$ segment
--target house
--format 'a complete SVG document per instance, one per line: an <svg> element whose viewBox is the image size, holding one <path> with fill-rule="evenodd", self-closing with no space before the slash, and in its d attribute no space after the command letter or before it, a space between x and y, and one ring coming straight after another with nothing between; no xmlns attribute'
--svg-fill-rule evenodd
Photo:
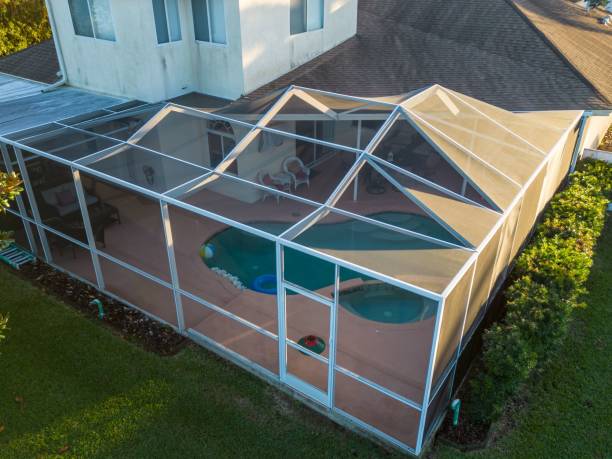
<svg viewBox="0 0 612 459"><path fill-rule="evenodd" d="M268 1L210 0L48 0L50 15L54 28L56 45L68 84L121 97L134 98L152 102L171 98L190 92L199 92L235 100L356 35L357 0L295 0L283 2Z"/></svg>
<svg viewBox="0 0 612 459"><path fill-rule="evenodd" d="M107 0L113 21L114 42L76 35L67 0L51 0L49 5L64 12L58 20L57 46L62 56L85 53L84 59L66 63L69 86L89 88L112 95L156 101L193 91L232 100L241 96L256 98L292 84L356 96L374 97L408 92L435 83L510 110L605 109L612 107L609 71L612 54L607 38L611 32L596 23L596 12L590 19L568 2L548 0L478 0L451 2L440 0L424 2L397 0L324 1L322 29L291 35L290 2L245 2L223 2L226 21L240 20L240 36L230 36L230 25L225 32L227 44L219 46L205 42L196 42L191 0L179 0L181 41L158 45L152 2ZM60 68L53 47L46 43L0 60L0 71L48 83L53 83ZM277 5L279 20L268 12L250 22L246 19L257 16L251 10L243 17L248 4L258 13L266 3ZM181 64L164 70L165 55L171 47ZM214 68L231 69L232 73L223 75L222 84L209 78ZM147 70L147 80L140 85L141 76L128 74L136 65ZM99 48L113 55L98 61L89 57ZM118 67L125 77L120 83L117 76L108 75L110 67ZM261 24L262 32L249 32L248 24ZM147 90L160 92L157 98L147 98ZM131 11L128 20L120 13L124 10ZM296 2L302 6L302 14L309 2ZM134 17L138 17L139 27L134 27ZM140 3L139 16L133 8ZM98 74L106 76L101 83ZM213 59L222 57L221 64Z"/></svg>

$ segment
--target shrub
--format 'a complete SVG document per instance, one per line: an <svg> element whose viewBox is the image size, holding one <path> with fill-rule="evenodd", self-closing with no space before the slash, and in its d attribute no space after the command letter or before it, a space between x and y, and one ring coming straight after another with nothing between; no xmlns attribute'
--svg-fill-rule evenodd
<svg viewBox="0 0 612 459"><path fill-rule="evenodd" d="M8 327L7 328L8 322L8 317L6 317L2 315L0 315L0 342L6 338L4 334Z"/></svg>
<svg viewBox="0 0 612 459"><path fill-rule="evenodd" d="M492 422L499 416L508 398L514 395L522 384L526 382L535 369L542 368L556 352L566 335L573 309L578 306L579 296L584 293L591 266L594 246L603 229L608 198L612 192L612 166L600 161L586 160L579 166L579 170L571 175L569 186L553 198L533 240L517 259L514 272L515 280L505 293L507 309L503 322L494 325L484 332L481 371L475 375L470 384L468 397L471 403L468 412L476 422Z"/></svg>
<svg viewBox="0 0 612 459"><path fill-rule="evenodd" d="M536 356L525 341L519 328L515 325L502 323L494 325L484 333L484 353L487 357L485 370L479 373L480 377L472 379L470 383L470 391L477 396L470 398L472 403L467 406L467 412L473 421L485 423L499 416L508 397L514 393L520 385L527 377L536 363ZM486 365L490 361L494 361L496 365Z"/></svg>
<svg viewBox="0 0 612 459"><path fill-rule="evenodd" d="M592 247L588 252L577 248L577 243L575 239L564 239L558 236L548 237L542 237L538 235L533 242L528 246L517 260L515 267L516 276L528 275L535 281L553 290L562 297L576 296L583 293L585 283L588 277L592 261Z"/></svg>
<svg viewBox="0 0 612 459"><path fill-rule="evenodd" d="M10 205L10 201L14 199L22 190L21 181L18 175L13 172L9 173L0 171L0 213L5 211ZM12 232L4 230L0 227L0 250L3 249L12 242Z"/></svg>
<svg viewBox="0 0 612 459"><path fill-rule="evenodd" d="M506 293L507 303L507 310L506 323L515 324L524 340L530 348L543 362L550 358L565 336L572 310L575 304L575 295L565 298L559 295L557 291L535 281L530 276L523 276L516 280Z"/></svg>

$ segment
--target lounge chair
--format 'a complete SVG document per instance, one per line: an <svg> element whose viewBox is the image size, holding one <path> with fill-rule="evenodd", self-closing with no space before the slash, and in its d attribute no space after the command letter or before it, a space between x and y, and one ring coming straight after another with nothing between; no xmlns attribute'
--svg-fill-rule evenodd
<svg viewBox="0 0 612 459"><path fill-rule="evenodd" d="M257 175L257 180L260 184L270 188L285 192L291 192L291 178L289 175L281 174L273 175L266 171L260 171ZM263 192L262 200L266 199L268 195L272 195L276 197L278 203L280 199L280 195L275 193L269 193Z"/></svg>
<svg viewBox="0 0 612 459"><path fill-rule="evenodd" d="M295 190L300 184L306 184L309 188L309 183L310 169L304 165L302 161L298 157L290 156L284 160L282 165L284 172L288 174L291 178L293 182Z"/></svg>

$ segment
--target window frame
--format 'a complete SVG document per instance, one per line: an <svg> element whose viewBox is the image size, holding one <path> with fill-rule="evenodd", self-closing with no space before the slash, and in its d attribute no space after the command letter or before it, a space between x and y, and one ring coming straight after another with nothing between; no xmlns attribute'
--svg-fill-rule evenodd
<svg viewBox="0 0 612 459"><path fill-rule="evenodd" d="M181 18L181 13L180 2L181 1L177 0L177 10L178 20L180 39L176 40L172 40L171 36L170 25L170 19L168 13L167 0L163 0L164 13L166 21L166 32L168 36L168 41L159 43L159 38L157 32L157 24L153 5L154 0L151 0L151 4L153 13L153 20L155 31L156 39L157 41L156 46L167 46L180 43L184 41L183 30L183 26Z"/></svg>
<svg viewBox="0 0 612 459"><path fill-rule="evenodd" d="M68 7L70 14L71 21L73 28L74 35L81 38L97 40L108 43L117 43L117 36L115 26L115 22L113 13L112 2L111 0L108 0L109 10L112 28L113 30L113 39L104 38L98 37L96 33L96 29L93 18L92 13L91 2L96 0L82 0L87 7L87 11L90 24L91 25L92 35L88 35L82 34L77 32L75 25L74 13L71 7L71 1L68 2Z"/></svg>
<svg viewBox="0 0 612 459"><path fill-rule="evenodd" d="M305 7L303 13L303 22L305 30L299 32L291 33L291 4L290 6L289 13L290 37L291 37L319 30L323 30L325 26L325 0L303 0L305 3ZM308 27L308 12L309 4L313 1L320 1L321 5L321 27L310 29Z"/></svg>
<svg viewBox="0 0 612 459"><path fill-rule="evenodd" d="M196 29L195 13L193 7L193 0L191 0L191 10L194 26L194 38L196 43L208 46L224 47L228 46L227 19L225 4L224 0L220 3L223 5L223 17L225 37L225 41L222 43L213 41L213 35L211 19L210 7L209 0L201 0L206 3L206 8L207 24L209 40L201 40L197 38Z"/></svg>

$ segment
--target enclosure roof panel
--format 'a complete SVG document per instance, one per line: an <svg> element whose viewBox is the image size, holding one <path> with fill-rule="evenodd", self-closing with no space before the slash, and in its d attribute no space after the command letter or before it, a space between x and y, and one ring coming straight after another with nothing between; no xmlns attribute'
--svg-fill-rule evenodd
<svg viewBox="0 0 612 459"><path fill-rule="evenodd" d="M55 130L32 137L29 137L21 140L22 143L34 149L43 151L54 156L70 161L76 161L84 157L108 148L119 145L119 142L110 138L101 137L87 132L69 127L62 127L61 129Z"/></svg>
<svg viewBox="0 0 612 459"><path fill-rule="evenodd" d="M181 201L201 209L243 224L270 234L278 236L316 210L318 206L292 198L289 194L277 192L231 176L213 173L180 197Z"/></svg>
<svg viewBox="0 0 612 459"><path fill-rule="evenodd" d="M380 168L395 180L396 184L404 190L411 199L424 209L428 210L447 227L462 237L473 247L477 247L491 230L501 215L458 194L443 191L396 170L384 164L377 164Z"/></svg>
<svg viewBox="0 0 612 459"><path fill-rule="evenodd" d="M346 96L294 86L256 101L234 103L213 113L174 104L154 105L136 101L106 106L3 136L6 142L121 185L272 240L291 241L368 272L435 296L444 291L482 242L492 233L508 208L544 162L551 149L577 119L581 112L511 113L435 85L412 93L373 99Z"/></svg>
<svg viewBox="0 0 612 459"><path fill-rule="evenodd" d="M520 185L514 182L504 174L489 165L472 153L463 149L426 122L416 118L412 118L414 123L424 135L431 140L456 168L458 168L465 177L468 180L497 206L502 210L508 207L520 189Z"/></svg>
<svg viewBox="0 0 612 459"><path fill-rule="evenodd" d="M459 145L465 150L471 152L491 168L501 172L517 183L524 184L530 177L541 161L545 153L540 151L511 130L480 112L450 93L438 88L431 96L419 103L413 105L410 109L410 113L417 113L420 118Z"/></svg>
<svg viewBox="0 0 612 459"><path fill-rule="evenodd" d="M364 221L351 218L332 211L293 240L297 243L348 262L439 294L455 276L471 255L470 251L446 247L393 231Z"/></svg>
<svg viewBox="0 0 612 459"><path fill-rule="evenodd" d="M89 168L96 170L105 174L155 192L163 193L205 174L210 171L205 168L193 165L134 146L123 145L104 157L88 165Z"/></svg>
<svg viewBox="0 0 612 459"><path fill-rule="evenodd" d="M548 152L554 145L559 138L560 134L566 130L574 121L580 112L575 110L561 111L552 111L513 113L492 105L462 94L447 89L446 91L452 94L484 115L489 117L496 122L520 136L532 145L540 149L544 152Z"/></svg>

